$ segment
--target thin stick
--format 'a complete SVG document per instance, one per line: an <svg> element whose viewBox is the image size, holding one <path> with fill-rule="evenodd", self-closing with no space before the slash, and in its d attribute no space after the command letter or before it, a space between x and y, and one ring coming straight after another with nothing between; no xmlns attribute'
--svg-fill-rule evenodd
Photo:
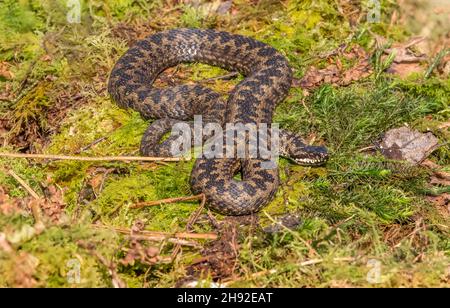
<svg viewBox="0 0 450 308"><path fill-rule="evenodd" d="M119 276L116 269L118 267L111 261L109 261L102 255L93 248L83 241L78 241L77 244L80 247L87 250L92 256L96 257L101 264L108 269L108 271L111 277L112 281L111 281L114 288L127 288L127 285Z"/></svg>
<svg viewBox="0 0 450 308"><path fill-rule="evenodd" d="M149 231L145 230L132 233L135 235L158 236L166 238L191 239L204 239L213 240L217 239L217 233L201 233L179 232L173 233L157 231ZM111 229L119 233L128 235L131 234L131 230L124 228L113 227L102 225L91 225L95 228L100 228Z"/></svg>
<svg viewBox="0 0 450 308"><path fill-rule="evenodd" d="M372 145L370 146L364 147L358 150L358 152L364 152L370 150L372 150L376 148L374 145Z"/></svg>
<svg viewBox="0 0 450 308"><path fill-rule="evenodd" d="M191 214L189 219L186 225L186 231L190 232L191 231L193 226L198 219L198 218L203 210L206 202L206 196L203 194L198 195L200 196L202 200L200 206ZM171 255L171 261L175 260L176 256L181 252L181 245L177 244L174 248Z"/></svg>
<svg viewBox="0 0 450 308"><path fill-rule="evenodd" d="M11 153L0 153L0 157L15 158L43 159L64 160L87 161L173 161L171 162L184 160L183 158L171 157L150 157L128 156L102 156L98 157L78 156L59 155L43 154L33 154Z"/></svg>
<svg viewBox="0 0 450 308"><path fill-rule="evenodd" d="M190 201L203 199L204 195L203 194L199 194L199 195L190 196L186 197L182 197L170 198L153 201L145 202L140 202L130 207L133 209L137 209L150 206L156 206L164 204L168 204L173 203Z"/></svg>
<svg viewBox="0 0 450 308"><path fill-rule="evenodd" d="M194 224L195 224L204 208L206 203L206 196L203 194L199 194L201 195L198 195L201 199L202 200L200 206L192 213L186 226L186 231L190 232L191 231Z"/></svg>
<svg viewBox="0 0 450 308"><path fill-rule="evenodd" d="M33 198L37 200L40 199L39 195L21 178L12 170L8 170L8 174L12 176Z"/></svg>
<svg viewBox="0 0 450 308"><path fill-rule="evenodd" d="M12 176L34 199L35 201L30 202L29 204L31 208L32 213L35 220L35 229L37 233L38 233L42 232L45 228L45 226L42 219L42 215L41 210L39 206L39 200L41 199L39 195L21 178L12 170L8 170L8 174Z"/></svg>
<svg viewBox="0 0 450 308"><path fill-rule="evenodd" d="M80 150L76 151L76 154L79 154L89 149L99 143L107 139L109 137L105 136L102 136L104 137L99 138L87 145L81 148Z"/></svg>
<svg viewBox="0 0 450 308"><path fill-rule="evenodd" d="M198 243L189 241L182 239L171 238L167 239L166 237L160 236L137 235L136 235L129 235L132 239L141 241L160 242L166 240L171 243L179 245L188 246L196 248L200 247Z"/></svg>

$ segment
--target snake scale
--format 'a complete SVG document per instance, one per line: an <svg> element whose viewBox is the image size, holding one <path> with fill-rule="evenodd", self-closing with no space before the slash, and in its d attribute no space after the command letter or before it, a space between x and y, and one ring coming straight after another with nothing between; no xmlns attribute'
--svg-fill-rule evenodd
<svg viewBox="0 0 450 308"><path fill-rule="evenodd" d="M109 79L108 90L113 99L120 107L133 109L139 112L143 118L155 120L145 132L141 145L142 154L148 156L170 156L171 137L162 142L162 137L176 123L183 121L192 121L194 115L202 115L204 123L214 122L223 125L227 123L271 123L274 109L287 95L291 85L292 73L286 58L273 47L251 38L245 36L207 29L174 29L153 34L135 44L116 62ZM195 161L190 180L193 193L203 193L210 208L226 215L247 215L258 211L272 199L279 186L278 168L263 168L264 159L259 157L229 158L211 158L199 157ZM198 62L220 67L240 73L246 77L229 93L228 99L222 99L220 95L212 90L199 84L184 84L166 88L157 88L151 85L163 70L184 62ZM287 157L299 164L308 165L317 165L325 162L328 156L326 147L307 145L295 134L280 129L280 155ZM238 179L234 176L240 172L243 179Z"/></svg>

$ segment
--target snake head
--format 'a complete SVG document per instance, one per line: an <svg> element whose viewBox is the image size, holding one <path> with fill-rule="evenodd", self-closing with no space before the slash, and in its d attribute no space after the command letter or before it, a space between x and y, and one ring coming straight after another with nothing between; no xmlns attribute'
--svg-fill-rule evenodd
<svg viewBox="0 0 450 308"><path fill-rule="evenodd" d="M300 165L309 166L316 166L324 164L328 159L329 156L327 148L323 146L313 146L305 145L305 146L292 151L292 149L289 156L294 162Z"/></svg>

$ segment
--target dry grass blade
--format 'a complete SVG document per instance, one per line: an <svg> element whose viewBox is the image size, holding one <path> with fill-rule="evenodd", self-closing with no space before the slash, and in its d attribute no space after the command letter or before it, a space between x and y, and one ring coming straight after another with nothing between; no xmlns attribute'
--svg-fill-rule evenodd
<svg viewBox="0 0 450 308"><path fill-rule="evenodd" d="M8 174L12 176L34 199L38 200L39 199L40 199L39 195L22 179L12 170L8 170Z"/></svg>
<svg viewBox="0 0 450 308"><path fill-rule="evenodd" d="M213 233L201 233L179 232L171 233L167 232L155 231L140 231L136 232L133 232L133 235L137 235L150 236L158 237L166 239L170 238L183 239L190 239L209 240L213 240L217 239L217 234ZM91 225L95 228L102 228L111 229L119 233L123 234L130 235L132 231L130 229L114 227L102 225Z"/></svg>
<svg viewBox="0 0 450 308"><path fill-rule="evenodd" d="M103 156L99 157L77 156L60 155L42 154L32 154L10 153L0 153L0 157L13 158L43 159L60 160L90 161L154 161L171 162L182 161L184 158L166 157L150 157L128 156Z"/></svg>
<svg viewBox="0 0 450 308"><path fill-rule="evenodd" d="M38 233L42 232L45 228L45 226L42 219L42 214L40 206L42 200L40 196L20 177L12 170L8 170L8 174L12 176L34 199L35 200L31 201L29 205L30 205L34 219L35 219L35 229L37 233Z"/></svg>

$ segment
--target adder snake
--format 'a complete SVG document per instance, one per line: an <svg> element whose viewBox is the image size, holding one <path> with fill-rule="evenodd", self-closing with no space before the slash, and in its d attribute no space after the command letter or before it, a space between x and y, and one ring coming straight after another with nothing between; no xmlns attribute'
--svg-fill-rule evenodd
<svg viewBox="0 0 450 308"><path fill-rule="evenodd" d="M292 72L285 57L274 48L249 37L212 30L188 29L175 29L154 34L138 42L119 59L110 75L108 90L112 97L119 106L136 110L146 119L156 119L145 132L141 145L142 155L153 156L170 156L170 148L173 137L161 142L162 136L176 123L182 121L191 121L195 115L203 115L203 123L238 123L249 124L271 123L274 110L277 104L286 97L291 86ZM205 194L209 207L223 214L230 215L243 215L257 212L272 199L279 186L278 168L263 168L263 164L266 160L260 157L228 158L213 158L199 157L195 162L190 179L192 191ZM200 62L239 72L246 77L230 92L226 100L212 90L199 84L185 84L161 89L151 86L161 71L183 62ZM280 146L280 154L291 159L300 164L315 165L323 163L328 157L326 148L319 146L309 146L297 135L281 130L279 134ZM241 181L234 176L240 171L242 175Z"/></svg>

